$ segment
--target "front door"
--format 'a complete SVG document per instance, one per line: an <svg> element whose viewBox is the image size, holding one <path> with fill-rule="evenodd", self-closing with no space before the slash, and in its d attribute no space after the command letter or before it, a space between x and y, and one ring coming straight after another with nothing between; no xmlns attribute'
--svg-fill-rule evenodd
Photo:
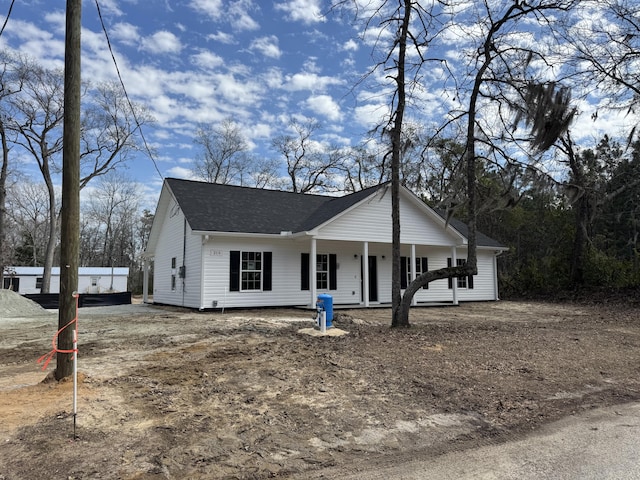
<svg viewBox="0 0 640 480"><path fill-rule="evenodd" d="M374 302L378 301L377 271L377 256L368 256L368 277L369 297L369 301ZM364 268L362 260L362 256L361 259L361 302L364 302L364 287L363 283L364 273Z"/></svg>
<svg viewBox="0 0 640 480"><path fill-rule="evenodd" d="M378 300L377 271L377 256L368 256L369 282L369 301L373 302L377 302Z"/></svg>

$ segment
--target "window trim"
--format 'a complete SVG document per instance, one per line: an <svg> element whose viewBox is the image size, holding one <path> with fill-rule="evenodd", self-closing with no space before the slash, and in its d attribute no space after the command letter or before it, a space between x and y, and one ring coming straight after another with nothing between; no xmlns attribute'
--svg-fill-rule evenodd
<svg viewBox="0 0 640 480"><path fill-rule="evenodd" d="M171 258L170 281L170 287L171 291L176 291L177 286L175 285L177 284L176 279L176 271L177 257L173 257Z"/></svg>
<svg viewBox="0 0 640 480"><path fill-rule="evenodd" d="M239 250L230 250L229 265L229 291L234 292L260 292L272 290L272 252L268 251L247 250L243 251ZM259 253L261 257L260 284L260 289L242 289L242 273L249 270L242 270L243 253ZM258 270L250 270L255 272Z"/></svg>
<svg viewBox="0 0 640 480"><path fill-rule="evenodd" d="M316 290L329 290L330 283L329 280L330 265L329 262L329 254L323 253L318 253L316 256ZM324 264L325 269L320 268L321 264ZM324 274L324 279L321 278L321 274Z"/></svg>
<svg viewBox="0 0 640 480"><path fill-rule="evenodd" d="M401 289L406 289L412 280L411 260L411 256L401 256ZM422 257L416 256L416 277L428 271L428 257ZM429 283L428 283L421 288L423 289L429 289Z"/></svg>
<svg viewBox="0 0 640 480"><path fill-rule="evenodd" d="M331 253L316 253L316 276L315 280L316 290L321 290L334 291L338 289L337 284L337 271L339 267L337 261L337 254ZM302 252L300 257L301 261L300 272L300 285L301 291L309 291L311 287L313 279L311 279L311 260L310 253ZM318 286L318 275L317 262L320 255L327 255L327 288Z"/></svg>
<svg viewBox="0 0 640 480"><path fill-rule="evenodd" d="M254 292L263 290L263 271L264 265L262 252L250 251L241 251L240 256L240 292ZM253 285L257 284L255 279L250 280L244 278L246 274L258 274L258 288L247 288L250 281ZM259 268L248 269L249 263L259 264ZM251 255L255 257L252 259L248 257ZM246 262L248 268L244 268ZM247 258L244 258L246 254Z"/></svg>
<svg viewBox="0 0 640 480"><path fill-rule="evenodd" d="M468 279L465 275L461 277L457 277L457 288L460 289L467 289L468 287ZM457 258L456 261L456 266L461 267L465 266L466 264L466 259L461 258Z"/></svg>
<svg viewBox="0 0 640 480"><path fill-rule="evenodd" d="M474 279L472 275L468 275L470 276L455 277L457 282L456 284L457 288L461 288L469 290L474 290ZM467 260L465 259L456 259L456 265L459 266L465 265ZM449 276L448 280L448 289L453 289L453 278ZM452 267L452 258L448 256L447 261L447 267ZM461 286L461 278L464 282L465 286Z"/></svg>

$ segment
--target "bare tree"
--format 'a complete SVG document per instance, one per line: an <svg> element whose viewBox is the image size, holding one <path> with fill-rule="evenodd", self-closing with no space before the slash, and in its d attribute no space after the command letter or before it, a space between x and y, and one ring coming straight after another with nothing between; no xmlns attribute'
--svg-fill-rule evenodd
<svg viewBox="0 0 640 480"><path fill-rule="evenodd" d="M24 81L24 72L23 59L12 54L3 49L0 53L0 146L2 153L2 157L0 165L0 288L2 288L3 282L4 269L11 255L11 251L7 241L7 211L6 207L7 189L10 171L9 167L10 149L10 143L8 135L12 132L7 128L7 119L12 117L11 106L7 99L20 92Z"/></svg>
<svg viewBox="0 0 640 480"><path fill-rule="evenodd" d="M140 197L138 186L119 173L112 172L101 177L92 191L89 199L85 206L82 218L82 229L81 240L85 247L81 249L81 263L86 265L103 266L130 266L136 254L135 247L135 231L139 213Z"/></svg>
<svg viewBox="0 0 640 480"><path fill-rule="evenodd" d="M23 87L19 94L10 96L9 103L12 110L12 116L6 119L5 128L17 134L13 142L22 147L36 160L49 196L49 235L43 264L44 272L41 293L50 292L50 280L56 246L58 242L58 214L54 175L61 172L60 159L63 145L62 128L64 91L63 71L46 69L32 62L25 61ZM83 189L93 178L107 173L126 160L128 153L137 148L136 135L140 124L153 121L144 109L134 104L138 121L133 123L130 105L116 83L105 83L92 88L89 84L85 85L85 109L82 117L81 134L81 171L79 187Z"/></svg>
<svg viewBox="0 0 640 480"><path fill-rule="evenodd" d="M94 89L87 85L88 92L85 96L85 106L82 113L81 126L81 165L80 186L81 190L94 178L111 172L127 160L130 153L139 149L139 128L154 121L145 107L135 103L129 103L120 85L114 81L98 84Z"/></svg>
<svg viewBox="0 0 640 480"><path fill-rule="evenodd" d="M390 172L388 167L385 162L384 152L380 152L380 149L373 150L366 143L349 149L345 154L345 158L341 170L345 180L343 190L349 192L356 192L372 186L378 185L388 180Z"/></svg>
<svg viewBox="0 0 640 480"><path fill-rule="evenodd" d="M248 143L239 125L228 117L218 125L204 124L198 126L194 142L201 147L202 151L196 159L194 170L195 174L210 183L229 184L240 184L242 180L242 173L246 171L251 159L247 154L249 148Z"/></svg>
<svg viewBox="0 0 640 480"><path fill-rule="evenodd" d="M393 326L407 326L410 304L416 291L426 284L437 279L477 274L476 244L477 186L476 178L479 161L498 164L506 159L515 158L525 150L508 143L516 140L512 135L513 106L531 90L531 76L545 75L545 49L539 51L519 42L515 33L519 27L540 33L550 32L550 13L566 12L577 3L569 0L495 3L487 0L477 3L451 1L426 3L409 0L381 2L367 22L367 28L378 27L377 47L385 53L375 68L384 71L385 77L393 82L391 115L383 126L383 137L389 138L392 179L393 267L392 284ZM436 60L445 79L447 71L453 87L452 94L445 81L443 93L450 95L452 105L458 105L448 113L444 126L434 128L433 139L441 138L444 132L450 131L449 138L464 137L463 148L460 155L465 195L464 209L467 219L467 258L464 265L426 272L418 276L401 295L399 258L400 230L398 208L398 192L404 155L409 151L407 143L413 141L405 120L406 109L419 110L420 91L434 85L425 83L424 65ZM461 39L463 52L468 52L468 74L465 78L454 75L465 57L461 55L455 68L448 68L451 60L426 57L428 50L443 39L448 42L453 35ZM530 146L536 135L535 128L521 141ZM533 57L537 68L526 73ZM551 104L540 102L541 109ZM426 141L423 148L428 149L430 142Z"/></svg>
<svg viewBox="0 0 640 480"><path fill-rule="evenodd" d="M279 173L279 163L276 159L270 158L258 158L250 155L250 160L241 175L240 181L240 185L250 186L256 188L284 188L284 184Z"/></svg>
<svg viewBox="0 0 640 480"><path fill-rule="evenodd" d="M36 161L48 192L49 198L49 227L48 240L44 260L44 272L41 292L46 294L50 292L51 269L53 265L55 248L57 243L58 215L56 208L56 199L55 188L52 174L56 171L55 158L62 150L63 92L64 82L62 70L48 70L36 65L32 65L27 74L21 96L11 97L12 108L18 113L12 120L10 128L19 134L15 142L26 149Z"/></svg>
<svg viewBox="0 0 640 480"><path fill-rule="evenodd" d="M638 18L640 10L636 0L600 0L596 2L584 2L584 14L572 24L566 25L560 30L566 43L563 52L570 54L576 80L582 80L584 88L602 98L601 107L635 113L640 102L640 22ZM591 113L595 119L598 114L598 109Z"/></svg>
<svg viewBox="0 0 640 480"><path fill-rule="evenodd" d="M341 162L341 156L334 152L321 146L313 137L320 128L319 122L310 119L302 121L291 118L289 126L292 133L276 136L272 141L272 148L284 157L289 181L288 189L296 193L305 193L315 190L331 190L335 189L332 176Z"/></svg>
<svg viewBox="0 0 640 480"><path fill-rule="evenodd" d="M41 266L44 260L49 236L49 197L46 187L39 183L24 180L13 185L8 191L7 201L9 217L14 226L15 234L14 243L12 247L13 252L12 256L18 260L20 264L32 266Z"/></svg>

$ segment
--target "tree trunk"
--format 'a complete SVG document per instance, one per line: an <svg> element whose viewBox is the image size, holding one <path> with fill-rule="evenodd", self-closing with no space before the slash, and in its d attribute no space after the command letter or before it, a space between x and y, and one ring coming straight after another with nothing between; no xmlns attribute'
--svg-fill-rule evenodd
<svg viewBox="0 0 640 480"><path fill-rule="evenodd" d="M4 271L5 263L7 260L7 254L8 248L5 241L6 235L5 227L6 209L6 184L8 172L8 168L9 154L4 123L0 119L0 136L2 152L2 165L0 171L0 289L3 288L4 280Z"/></svg>
<svg viewBox="0 0 640 480"><path fill-rule="evenodd" d="M397 42L399 47L396 82L397 86L397 104L394 116L394 124L391 132L392 150L392 160L391 164L392 174L391 186L392 200L392 327L404 327L409 326L408 315L403 316L401 306L401 267L400 262L401 258L400 229L400 175L402 131L406 97L405 86L405 67L406 47L409 29L411 13L411 0L404 0L404 14Z"/></svg>
<svg viewBox="0 0 640 480"><path fill-rule="evenodd" d="M44 257L42 286L40 293L50 293L51 275L54 259L57 236L57 218L55 194L55 190L47 167L43 170L43 174L48 192L49 196L49 234Z"/></svg>

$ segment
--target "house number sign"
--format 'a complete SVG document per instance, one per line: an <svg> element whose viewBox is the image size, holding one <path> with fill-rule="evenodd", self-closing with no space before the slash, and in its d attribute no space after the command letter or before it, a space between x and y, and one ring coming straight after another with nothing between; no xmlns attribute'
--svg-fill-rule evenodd
<svg viewBox="0 0 640 480"><path fill-rule="evenodd" d="M216 250L213 249L209 250L209 255L212 256L223 256L223 254L222 250Z"/></svg>

